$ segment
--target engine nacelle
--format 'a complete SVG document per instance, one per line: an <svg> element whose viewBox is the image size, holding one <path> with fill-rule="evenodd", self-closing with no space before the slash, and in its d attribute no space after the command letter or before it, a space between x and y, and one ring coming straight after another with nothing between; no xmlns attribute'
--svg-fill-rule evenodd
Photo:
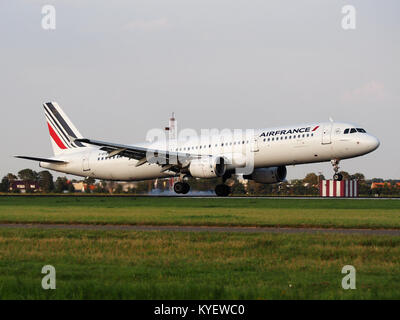
<svg viewBox="0 0 400 320"><path fill-rule="evenodd" d="M269 184L277 183L279 182L283 182L285 179L287 174L287 170L285 166L278 166L280 167L259 168L254 170L254 172L250 175L244 176L245 179L253 180L258 183Z"/></svg>
<svg viewBox="0 0 400 320"><path fill-rule="evenodd" d="M192 176L198 178L208 178L221 177L225 174L226 170L226 165L224 157L217 157L211 158L203 158L192 160L189 166L189 171Z"/></svg>

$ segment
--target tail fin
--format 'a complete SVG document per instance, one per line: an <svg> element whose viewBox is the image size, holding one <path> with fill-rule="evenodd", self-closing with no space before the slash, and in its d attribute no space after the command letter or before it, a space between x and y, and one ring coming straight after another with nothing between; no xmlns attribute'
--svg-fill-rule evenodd
<svg viewBox="0 0 400 320"><path fill-rule="evenodd" d="M83 138L83 137L60 107L56 102L49 102L43 104L48 127L51 139L54 155L57 155L66 151L70 149L85 147L82 143L73 141L76 139Z"/></svg>

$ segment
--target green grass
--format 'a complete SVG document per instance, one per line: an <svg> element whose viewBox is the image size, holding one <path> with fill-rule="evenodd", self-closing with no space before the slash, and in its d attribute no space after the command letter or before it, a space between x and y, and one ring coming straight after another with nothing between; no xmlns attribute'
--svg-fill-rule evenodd
<svg viewBox="0 0 400 320"><path fill-rule="evenodd" d="M200 199L138 197L124 198L47 197L0 197L0 222L26 223L107 224L169 225L247 226L278 226L301 227L319 227L328 228L332 227L351 228L400 228L400 201L394 200L345 200L329 199L325 200L309 199L223 199L210 198Z"/></svg>
<svg viewBox="0 0 400 320"><path fill-rule="evenodd" d="M253 234L99 231L15 229L0 229L0 299L7 299L400 299L400 237L314 234ZM46 291L41 288L42 268L46 264L54 265L57 273L57 290ZM357 290L345 290L341 289L342 267L349 264L357 269Z"/></svg>

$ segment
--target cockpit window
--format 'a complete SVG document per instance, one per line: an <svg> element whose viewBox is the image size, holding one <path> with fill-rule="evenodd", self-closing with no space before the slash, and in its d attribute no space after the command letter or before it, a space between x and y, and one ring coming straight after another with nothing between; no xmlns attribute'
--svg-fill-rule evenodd
<svg viewBox="0 0 400 320"><path fill-rule="evenodd" d="M358 131L354 128L351 128L350 134L351 133L355 133Z"/></svg>
<svg viewBox="0 0 400 320"><path fill-rule="evenodd" d="M361 128L357 128L357 131L361 133L366 133L366 131L365 130Z"/></svg>
<svg viewBox="0 0 400 320"><path fill-rule="evenodd" d="M344 134L348 134L350 129L345 129L344 132Z"/></svg>

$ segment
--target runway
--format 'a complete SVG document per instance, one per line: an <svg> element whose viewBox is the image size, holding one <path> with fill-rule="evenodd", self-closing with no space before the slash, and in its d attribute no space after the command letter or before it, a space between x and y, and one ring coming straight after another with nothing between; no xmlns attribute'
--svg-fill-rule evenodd
<svg viewBox="0 0 400 320"><path fill-rule="evenodd" d="M34 229L60 229L109 231L152 231L183 232L206 232L245 233L266 233L289 234L299 234L303 233L312 234L342 234L377 235L400 236L400 229L367 229L321 228L269 227L223 227L201 226L153 226L131 225L101 225L79 224L41 224L37 223L33 224L15 224L1 223L0 228Z"/></svg>

